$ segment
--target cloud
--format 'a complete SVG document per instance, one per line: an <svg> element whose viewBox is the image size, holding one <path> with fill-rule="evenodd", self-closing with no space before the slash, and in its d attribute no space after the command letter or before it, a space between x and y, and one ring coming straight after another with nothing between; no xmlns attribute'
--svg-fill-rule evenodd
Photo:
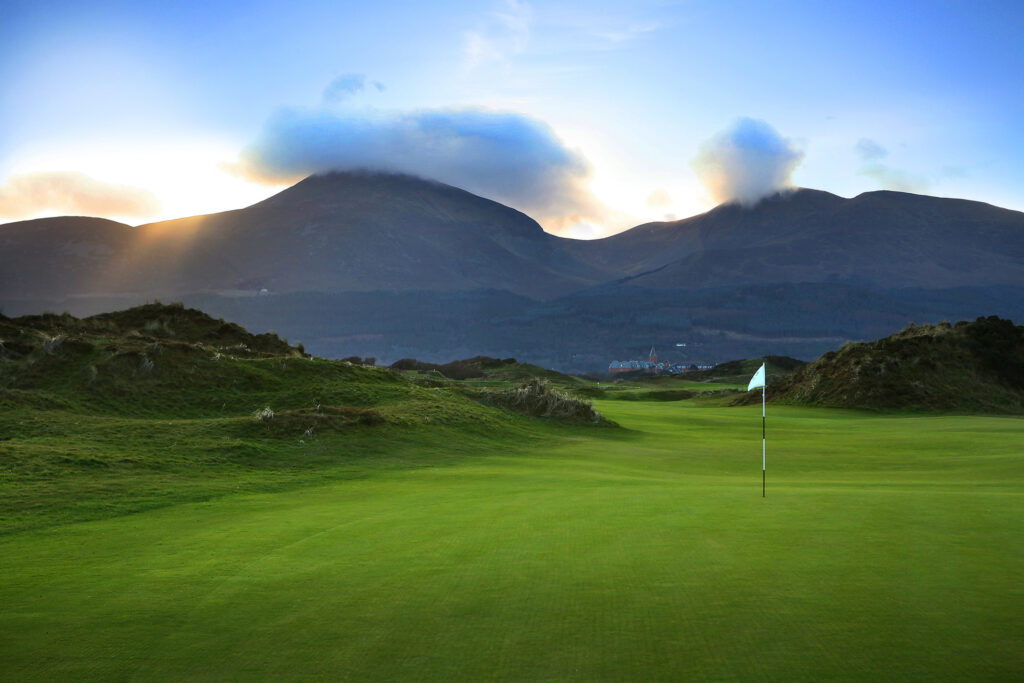
<svg viewBox="0 0 1024 683"><path fill-rule="evenodd" d="M532 9L528 3L517 0L506 0L503 9L488 14L484 23L478 29L465 33L465 68L469 71L490 63L505 64L511 56L522 53L529 40L532 17Z"/></svg>
<svg viewBox="0 0 1024 683"><path fill-rule="evenodd" d="M749 118L740 118L729 128L705 143L692 163L693 169L712 197L720 203L735 202L745 205L755 205L762 198L791 187L790 176L803 159L804 153L789 139L782 137L766 122Z"/></svg>
<svg viewBox="0 0 1024 683"><path fill-rule="evenodd" d="M367 85L373 88L378 92L382 92L387 88L380 81L374 80L368 81L365 75L361 74L349 73L337 77L327 85L322 94L322 105L336 105L344 102L356 95L367 90Z"/></svg>
<svg viewBox="0 0 1024 683"><path fill-rule="evenodd" d="M596 32L597 36L605 39L613 43L620 43L632 40L639 36L659 30L664 27L662 23L655 21L648 21L650 22L628 24L627 26Z"/></svg>
<svg viewBox="0 0 1024 683"><path fill-rule="evenodd" d="M332 104L340 102L364 90L366 78L361 74L345 74L336 78L324 89L322 97L324 103L328 104Z"/></svg>
<svg viewBox="0 0 1024 683"><path fill-rule="evenodd" d="M861 138L855 145L855 150L862 161L867 162L875 161L887 157L888 151L878 143L873 140L865 138Z"/></svg>
<svg viewBox="0 0 1024 683"><path fill-rule="evenodd" d="M517 208L536 218L549 231L562 232L581 222L602 222L609 212L587 188L592 169L580 152L567 148L548 125L520 114L477 109L440 109L388 114L282 109L269 120L259 138L242 152L238 163L228 167L234 174L271 185L292 182L311 174L334 171L371 170L406 173L444 182Z"/></svg>
<svg viewBox="0 0 1024 683"><path fill-rule="evenodd" d="M868 164L859 171L859 175L873 178L879 182L882 189L919 194L927 194L930 188L930 184L927 178L889 167L883 164Z"/></svg>
<svg viewBox="0 0 1024 683"><path fill-rule="evenodd" d="M10 176L5 184L0 187L0 215L12 219L18 219L54 213L110 217L149 217L159 212L161 204L151 192L135 187L105 183L78 172L37 172Z"/></svg>

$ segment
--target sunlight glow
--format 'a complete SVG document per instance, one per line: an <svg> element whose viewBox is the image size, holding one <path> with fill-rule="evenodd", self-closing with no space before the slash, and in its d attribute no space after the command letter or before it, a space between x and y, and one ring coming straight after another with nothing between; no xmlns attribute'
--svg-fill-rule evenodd
<svg viewBox="0 0 1024 683"><path fill-rule="evenodd" d="M238 156L239 143L220 140L189 139L156 143L119 142L115 143L97 142L70 147L37 150L32 156L15 159L8 166L9 175L61 171L80 173L100 182L148 190L161 202L152 215L140 216L105 215L101 217L135 225L244 208L284 189L288 184L268 185L249 181L230 171L230 166ZM612 235L641 223L685 218L707 210L715 206L692 174L671 178L656 178L654 173L642 175L622 165L598 138L579 130L558 131L571 147L582 150L592 165L589 188L604 206L603 216L569 217L555 224L543 216L534 216L556 234L581 239L592 239ZM652 206L647 200L655 190L664 190L672 202ZM68 212L41 207L30 218L64 215ZM0 215L0 222L27 218Z"/></svg>
<svg viewBox="0 0 1024 683"><path fill-rule="evenodd" d="M639 170L627 164L602 141L601 137L581 128L560 126L558 130L559 137L571 148L581 149L593 168L588 188L607 206L608 211L603 221L568 227L558 234L569 237L591 239L613 235L643 223L686 218L709 210L717 205L706 193L694 174L688 169L680 169L682 174L666 178L655 170ZM650 206L647 201L653 191L664 189L672 200L670 204L654 207Z"/></svg>
<svg viewBox="0 0 1024 683"><path fill-rule="evenodd" d="M138 224L243 208L279 192L285 186L270 186L248 182L225 171L220 165L237 157L238 145L216 141L188 140L144 143L91 144L57 150L40 151L28 158L14 160L10 165L10 175L58 170L82 173L99 181L149 190L160 200L160 207L154 215L141 217L102 216L131 224ZM42 208L34 217L61 214Z"/></svg>

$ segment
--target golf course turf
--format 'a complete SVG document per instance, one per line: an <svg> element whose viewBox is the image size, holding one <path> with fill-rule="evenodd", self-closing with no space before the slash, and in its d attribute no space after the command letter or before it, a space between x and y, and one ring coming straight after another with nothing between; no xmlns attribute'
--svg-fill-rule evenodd
<svg viewBox="0 0 1024 683"><path fill-rule="evenodd" d="M894 415L769 406L767 498L761 498L760 407L722 408L691 401L602 401L595 407L622 426L621 430L536 424L542 438L502 440L501 435L459 446L456 429L437 428L460 457L445 457L435 442L417 459L414 440L393 440L391 457L410 466L350 465L346 475L263 492L246 490L75 523L50 523L0 535L0 678L7 680L317 679L381 680L502 679L512 680L851 679L1013 679L1024 673L1024 423L1020 418Z"/></svg>

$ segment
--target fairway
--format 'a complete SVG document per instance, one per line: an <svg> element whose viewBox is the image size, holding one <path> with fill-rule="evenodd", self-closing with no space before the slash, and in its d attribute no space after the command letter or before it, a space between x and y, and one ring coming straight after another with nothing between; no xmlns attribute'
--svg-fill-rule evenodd
<svg viewBox="0 0 1024 683"><path fill-rule="evenodd" d="M315 679L412 680L949 679L1009 680L1024 675L1024 422L1018 418L882 415L769 405L767 498L761 498L761 407L719 408L693 402L603 401L595 406L624 429L552 429L545 446L510 442L427 467L376 469L342 480L268 493L242 493L92 521L36 529L0 536L0 678L7 680Z"/></svg>

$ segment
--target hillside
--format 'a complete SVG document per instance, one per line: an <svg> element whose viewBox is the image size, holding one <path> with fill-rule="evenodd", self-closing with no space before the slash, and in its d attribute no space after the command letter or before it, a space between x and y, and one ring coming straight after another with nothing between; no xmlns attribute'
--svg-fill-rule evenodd
<svg viewBox="0 0 1024 683"><path fill-rule="evenodd" d="M511 378L488 386L462 386L457 383L422 381L388 369L312 357L273 334L254 335L238 326L179 305L149 305L84 319L54 314L0 319L0 472L0 533L59 521L91 519L238 492L276 490L347 476L348 469L406 467L449 462L479 447L495 449L508 442L524 444L604 422L588 404L543 386L519 388Z"/></svg>
<svg viewBox="0 0 1024 683"><path fill-rule="evenodd" d="M800 368L790 377L768 386L768 400L789 403L876 410L889 409L999 413L1024 413L1024 328L994 316L955 324L913 325L896 334L874 342L850 343ZM748 395L743 402L752 402Z"/></svg>
<svg viewBox="0 0 1024 683"><path fill-rule="evenodd" d="M802 189L795 192L767 198L751 208L728 204L720 205L707 212L676 221L646 223L606 238L574 244L580 256L588 261L619 272L625 277L633 277L653 271L702 251L756 245L791 239L800 235L805 225L834 210L845 201L839 196L816 190Z"/></svg>
<svg viewBox="0 0 1024 683"><path fill-rule="evenodd" d="M66 313L59 315L51 313L25 316L16 319L0 318L0 326L7 334L7 350L11 355L20 351L32 353L31 331L53 334L52 340L83 335L119 339L121 345L135 346L135 342L160 340L205 345L222 349L230 349L237 355L256 355L277 356L304 355L301 349L292 347L273 333L253 334L237 324L214 318L199 310L187 308L180 302L167 305L155 302L119 311L95 315L81 320Z"/></svg>
<svg viewBox="0 0 1024 683"><path fill-rule="evenodd" d="M586 383L584 380L532 364L519 362L514 358L501 359L483 356L474 357L441 364L424 362L408 358L397 361L389 366L395 370L418 373L456 380L473 380L477 383L486 382L527 382L533 380L549 381L562 387L575 387Z"/></svg>
<svg viewBox="0 0 1024 683"><path fill-rule="evenodd" d="M768 383L772 384L790 376L806 364L802 361L784 356L769 355L762 358L734 360L719 364L712 369L688 373L682 377L688 380L727 383L745 386L763 362L766 366Z"/></svg>
<svg viewBox="0 0 1024 683"><path fill-rule="evenodd" d="M23 221L0 225L0 299L15 300L26 299L56 301L93 292L104 292L116 295L124 294L120 275L132 267L131 260L133 236L131 226L100 218L68 216Z"/></svg>

